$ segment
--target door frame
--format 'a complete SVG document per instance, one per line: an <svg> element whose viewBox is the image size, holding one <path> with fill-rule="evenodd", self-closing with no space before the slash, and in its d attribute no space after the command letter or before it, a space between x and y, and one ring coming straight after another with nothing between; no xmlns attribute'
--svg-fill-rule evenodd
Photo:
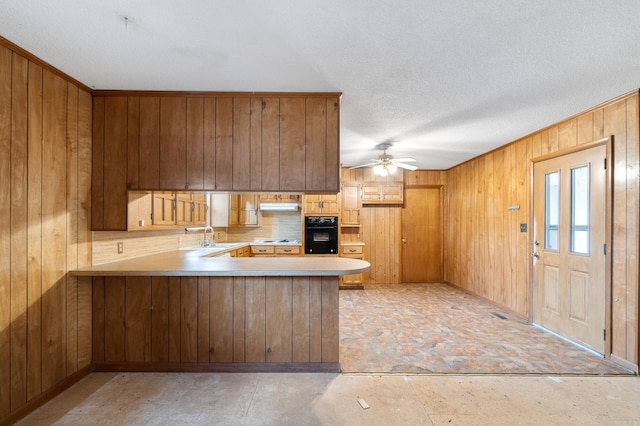
<svg viewBox="0 0 640 426"><path fill-rule="evenodd" d="M606 247L605 260L605 309L605 334L604 355L606 359L610 359L612 346L611 333L612 320L611 316L612 310L612 254L613 246L612 242L613 210L613 200L614 136L607 137L587 143L560 150L555 152L539 156L531 159L530 182L530 211L532 228L530 235L530 249L531 257L529 265L530 273L530 301L531 299L529 322L533 324L534 298L534 278L533 255L535 251L534 237L534 172L535 164L542 161L559 157L603 145L606 147L606 167L605 174L606 178L605 189L605 243Z"/></svg>
<svg viewBox="0 0 640 426"><path fill-rule="evenodd" d="M446 270L444 262L446 249L445 230L448 224L445 214L446 211L444 203L445 199L445 185L415 185L405 184L403 191L407 189L438 189L439 204L441 221L440 232L441 245L440 254L441 273L442 281L446 282L445 272ZM403 232L404 230L402 226L404 215L404 202L400 210L401 215L400 218L400 227L401 225L400 234L401 234L400 241L400 264L399 273L400 283L403 283L403 269L404 265L403 252L403 238L404 240Z"/></svg>

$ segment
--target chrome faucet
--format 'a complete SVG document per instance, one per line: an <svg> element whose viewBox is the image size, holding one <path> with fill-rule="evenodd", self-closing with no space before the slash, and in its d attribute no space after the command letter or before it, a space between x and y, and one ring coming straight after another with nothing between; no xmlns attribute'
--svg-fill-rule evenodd
<svg viewBox="0 0 640 426"><path fill-rule="evenodd" d="M211 245L214 239L214 231L212 227L211 226L207 226L203 228L203 234L202 247L207 247ZM211 230L211 239L207 238L207 230Z"/></svg>

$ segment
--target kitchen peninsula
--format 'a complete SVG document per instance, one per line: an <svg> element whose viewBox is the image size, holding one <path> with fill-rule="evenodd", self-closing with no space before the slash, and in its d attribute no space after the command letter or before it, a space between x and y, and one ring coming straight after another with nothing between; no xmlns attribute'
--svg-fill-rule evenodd
<svg viewBox="0 0 640 426"><path fill-rule="evenodd" d="M215 256L221 251L214 248L195 248L191 250L177 250L84 268L72 271L72 275L93 277L93 347L92 364L97 371L339 371L338 276L366 271L370 266L368 262L356 259L316 257L259 257L237 258Z"/></svg>

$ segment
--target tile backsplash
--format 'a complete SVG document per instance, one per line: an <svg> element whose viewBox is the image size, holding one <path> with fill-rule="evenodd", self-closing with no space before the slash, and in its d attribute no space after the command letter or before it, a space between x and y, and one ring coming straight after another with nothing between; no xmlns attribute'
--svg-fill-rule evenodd
<svg viewBox="0 0 640 426"><path fill-rule="evenodd" d="M94 231L92 248L93 260L94 265L112 262L173 250L183 247L199 245L202 239L202 232L186 232L184 228L177 229L154 231L135 231L131 232L119 231ZM302 240L302 216L300 212L279 212L265 211L260 213L260 227L239 227L215 228L216 242L246 242L275 239ZM118 245L121 241L124 252L118 254Z"/></svg>

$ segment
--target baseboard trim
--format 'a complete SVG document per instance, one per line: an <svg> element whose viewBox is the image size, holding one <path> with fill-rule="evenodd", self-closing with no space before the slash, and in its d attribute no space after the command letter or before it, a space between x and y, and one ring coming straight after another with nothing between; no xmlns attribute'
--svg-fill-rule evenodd
<svg viewBox="0 0 640 426"><path fill-rule="evenodd" d="M10 425L18 421L63 392L91 373L91 366L89 365L69 376L30 400L26 404L11 412L0 420L0 425Z"/></svg>
<svg viewBox="0 0 640 426"><path fill-rule="evenodd" d="M146 363L124 362L95 362L93 366L95 372L231 372L235 373L240 372L332 372L339 373L341 370L339 362L297 363L177 363L161 362Z"/></svg>

